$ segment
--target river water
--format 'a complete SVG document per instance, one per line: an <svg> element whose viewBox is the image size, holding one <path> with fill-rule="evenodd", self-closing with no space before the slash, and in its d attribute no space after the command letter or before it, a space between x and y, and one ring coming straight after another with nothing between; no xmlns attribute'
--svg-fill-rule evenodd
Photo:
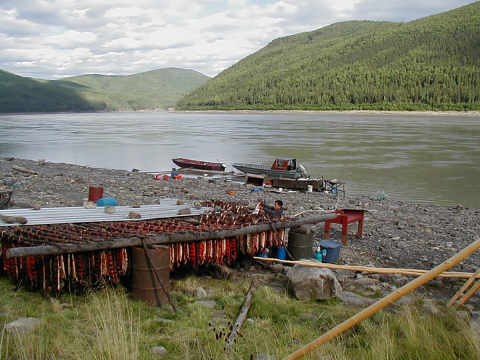
<svg viewBox="0 0 480 360"><path fill-rule="evenodd" d="M296 157L299 164L303 164L311 176L344 181L347 195L375 195L382 190L391 199L422 203L480 208L480 117L469 115L449 115L309 112L287 113L228 112L224 113L139 112L133 113L46 114L12 115L0 115L0 157L11 157L69 163L103 168L163 172L175 166L170 159L178 157L209 161L256 163L270 165L276 157Z"/></svg>

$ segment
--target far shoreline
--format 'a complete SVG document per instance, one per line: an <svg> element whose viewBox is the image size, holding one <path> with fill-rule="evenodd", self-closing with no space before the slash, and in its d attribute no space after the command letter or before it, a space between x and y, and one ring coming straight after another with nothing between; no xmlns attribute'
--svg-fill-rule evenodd
<svg viewBox="0 0 480 360"><path fill-rule="evenodd" d="M173 109L166 112L191 113L276 113L309 114L323 113L340 114L357 114L380 115L420 115L443 116L476 116L480 117L480 111L406 111L394 111L372 110L177 110ZM149 111L141 111L145 113Z"/></svg>
<svg viewBox="0 0 480 360"><path fill-rule="evenodd" d="M433 111L429 110L423 111L410 111L406 110L402 111L376 110L177 110L173 108L168 109L147 109L137 110L101 111L69 112L52 112L10 113L0 113L0 116L27 115L70 114L93 114L128 113L154 113L158 112L173 113L219 113L258 114L344 114L351 114L380 115L417 115L440 116L457 116L480 117L480 110L472 111Z"/></svg>

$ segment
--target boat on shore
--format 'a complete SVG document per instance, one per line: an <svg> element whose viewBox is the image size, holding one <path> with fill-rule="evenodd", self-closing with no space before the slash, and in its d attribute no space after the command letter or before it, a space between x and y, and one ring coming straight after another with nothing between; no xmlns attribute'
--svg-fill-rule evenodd
<svg viewBox="0 0 480 360"><path fill-rule="evenodd" d="M225 171L227 165L217 162L200 161L196 160L181 158L176 158L171 160L179 167L184 169L189 168L202 170L215 171Z"/></svg>
<svg viewBox="0 0 480 360"><path fill-rule="evenodd" d="M255 164L237 163L232 163L233 167L241 172L247 174L264 175L270 178L305 178L310 177L302 165L297 166L297 162L295 158L278 158L273 162L272 166L259 165Z"/></svg>

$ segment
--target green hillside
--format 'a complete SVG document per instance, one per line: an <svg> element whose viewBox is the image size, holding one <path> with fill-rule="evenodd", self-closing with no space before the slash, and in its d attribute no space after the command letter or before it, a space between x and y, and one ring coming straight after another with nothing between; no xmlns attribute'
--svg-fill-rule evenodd
<svg viewBox="0 0 480 360"><path fill-rule="evenodd" d="M209 77L192 70L168 68L127 76L84 75L55 81L27 78L0 70L0 113L31 112L70 112L167 109L175 106L176 102L187 93L210 79Z"/></svg>
<svg viewBox="0 0 480 360"><path fill-rule="evenodd" d="M64 112L91 111L100 110L105 108L105 103L95 100L88 101L81 92L76 90L57 86L55 82L22 77L0 69L0 113L33 112Z"/></svg>
<svg viewBox="0 0 480 360"><path fill-rule="evenodd" d="M480 1L457 9L407 23L356 21L337 23L314 31L276 39L259 51L243 59L208 82L193 91L178 102L177 109L183 110L204 109L256 109L351 110L355 109L398 110L480 110Z"/></svg>
<svg viewBox="0 0 480 360"><path fill-rule="evenodd" d="M191 70L172 68L167 68L126 76L86 75L63 79L59 81L75 88L79 88L92 93L97 97L105 99L109 110L122 110L165 109L175 107L178 100L184 96L190 91L208 81L209 77L198 72Z"/></svg>

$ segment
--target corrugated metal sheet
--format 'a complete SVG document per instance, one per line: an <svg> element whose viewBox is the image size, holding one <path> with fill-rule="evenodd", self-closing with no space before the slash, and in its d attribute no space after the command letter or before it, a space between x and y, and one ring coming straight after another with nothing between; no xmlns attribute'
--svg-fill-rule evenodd
<svg viewBox="0 0 480 360"><path fill-rule="evenodd" d="M175 203L170 202L168 203L149 205L143 205L139 208L135 208L130 206L115 206L115 213L111 214L105 213L105 207L98 207L94 209L88 209L81 207L69 207L43 208L39 210L27 209L16 209L0 210L0 214L7 216L24 216L27 220L27 225L59 224L62 223L81 223L107 221L117 221L140 220L156 219L199 215L208 210L209 208L196 209L193 204L178 205ZM141 215L141 219L129 219L128 216L131 211ZM177 214L180 210L186 208L190 209L191 214L181 215ZM0 220L0 226L11 226L17 224L12 224L6 223Z"/></svg>

